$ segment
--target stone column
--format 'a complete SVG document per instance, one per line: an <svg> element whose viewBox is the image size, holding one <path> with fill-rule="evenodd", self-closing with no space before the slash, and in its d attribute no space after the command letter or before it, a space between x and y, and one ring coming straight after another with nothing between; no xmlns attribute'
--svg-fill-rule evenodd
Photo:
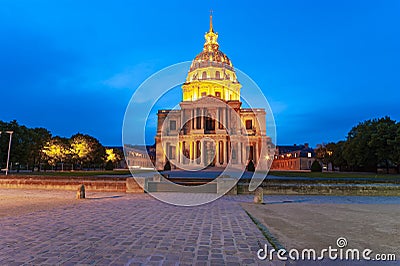
<svg viewBox="0 0 400 266"><path fill-rule="evenodd" d="M224 164L227 165L228 163L227 156L228 158L227 153L228 153L227 150L228 152L227 147L227 141L222 142L224 143L224 147L223 152L224 150Z"/></svg>
<svg viewBox="0 0 400 266"><path fill-rule="evenodd" d="M229 115L229 108L228 110L225 106L224 111L224 118L226 129L229 135L229 118L228 113Z"/></svg>
<svg viewBox="0 0 400 266"><path fill-rule="evenodd" d="M238 142L237 145L237 160L239 165L242 165L241 147L242 143L240 142Z"/></svg>
<svg viewBox="0 0 400 266"><path fill-rule="evenodd" d="M191 112L191 117L192 129L196 129L196 125L194 117L195 117L195 109L192 109Z"/></svg>
<svg viewBox="0 0 400 266"><path fill-rule="evenodd" d="M195 164L196 149L196 143L194 140L192 143L193 148L192 159L192 163Z"/></svg>
<svg viewBox="0 0 400 266"><path fill-rule="evenodd" d="M246 145L243 144L242 147L243 160L242 160L244 164L247 164L248 156L246 150L246 148L247 150Z"/></svg>
<svg viewBox="0 0 400 266"><path fill-rule="evenodd" d="M198 157L202 157L199 155L201 154L201 150L199 149L201 149L200 142L197 142L197 139L195 143L196 149L196 154L195 159L196 157L195 161L196 159L196 164L200 164L200 158Z"/></svg>
<svg viewBox="0 0 400 266"><path fill-rule="evenodd" d="M181 142L179 141L177 146L178 150L178 157L177 159L178 163L182 163L182 153L181 146Z"/></svg>
<svg viewBox="0 0 400 266"><path fill-rule="evenodd" d="M176 162L179 162L179 142L177 142L175 146L175 158Z"/></svg>
<svg viewBox="0 0 400 266"><path fill-rule="evenodd" d="M192 164L193 152L193 143L194 142L190 141L189 146L190 147L189 150L189 164Z"/></svg>
<svg viewBox="0 0 400 266"><path fill-rule="evenodd" d="M199 120L200 118L200 129L204 129L204 108L201 108L200 111L201 118L200 116Z"/></svg>
<svg viewBox="0 0 400 266"><path fill-rule="evenodd" d="M220 120L220 109L221 108L217 107L216 112L216 120L215 118L216 122L216 130L220 129L219 128Z"/></svg>
<svg viewBox="0 0 400 266"><path fill-rule="evenodd" d="M201 148L200 159L200 163L203 167L204 165L204 161L205 151L205 147L204 147L205 145L204 140L201 140L201 144L200 142Z"/></svg>
<svg viewBox="0 0 400 266"><path fill-rule="evenodd" d="M183 130L184 122L184 115L185 111L184 108L181 112L181 118L180 116L181 119L180 124L180 128L183 132L184 128Z"/></svg>
<svg viewBox="0 0 400 266"><path fill-rule="evenodd" d="M225 109L224 107L221 111L221 122L223 126L224 129L225 127Z"/></svg>
<svg viewBox="0 0 400 266"><path fill-rule="evenodd" d="M230 141L227 140L226 143L226 163L228 164L231 160L230 156L229 155L230 147L229 143L230 145Z"/></svg>
<svg viewBox="0 0 400 266"><path fill-rule="evenodd" d="M219 166L220 165L219 154L219 140L216 140L216 145L215 150L216 148L215 152L216 160L216 166Z"/></svg>
<svg viewBox="0 0 400 266"><path fill-rule="evenodd" d="M255 166L258 165L259 159L259 154L258 149L259 145L258 144L258 140L255 144L255 149L254 153L255 153L254 157L255 161L254 160Z"/></svg>
<svg viewBox="0 0 400 266"><path fill-rule="evenodd" d="M229 135L230 129L229 130L230 122L230 109L225 108L225 115L224 119L226 120L226 127Z"/></svg>

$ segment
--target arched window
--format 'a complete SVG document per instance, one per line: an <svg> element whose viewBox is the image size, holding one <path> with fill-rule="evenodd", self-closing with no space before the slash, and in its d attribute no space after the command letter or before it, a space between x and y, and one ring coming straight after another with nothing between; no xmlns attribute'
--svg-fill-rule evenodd
<svg viewBox="0 0 400 266"><path fill-rule="evenodd" d="M207 79L207 75L206 71L203 71L202 75L202 79Z"/></svg>
<svg viewBox="0 0 400 266"><path fill-rule="evenodd" d="M215 76L216 79L220 79L220 72L218 71L216 71Z"/></svg>

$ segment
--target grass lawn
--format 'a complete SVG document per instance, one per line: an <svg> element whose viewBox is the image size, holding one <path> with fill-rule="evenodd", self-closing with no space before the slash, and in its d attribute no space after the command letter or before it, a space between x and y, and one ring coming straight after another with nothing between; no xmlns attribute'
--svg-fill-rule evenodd
<svg viewBox="0 0 400 266"><path fill-rule="evenodd" d="M10 175L28 175L49 176L102 176L104 175L109 176L126 175L130 175L131 173L130 171L126 169L127 170L109 171L51 171L43 172L45 171L39 172L22 172L18 173L14 172L8 174ZM150 170L135 170L132 172L136 173L140 173L147 172Z"/></svg>
<svg viewBox="0 0 400 266"><path fill-rule="evenodd" d="M267 174L269 175L287 177L300 177L323 178L377 178L400 179L400 174L384 174L368 173L346 172L324 172L320 173L316 172L306 172L284 171L271 171ZM130 175L130 171L126 169L127 170L109 171L65 171L29 172L22 172L18 173L14 172L8 173L11 175L27 175L50 176L109 176ZM134 173L142 173L151 171L155 170L141 170L133 170ZM0 174L4 175L4 171Z"/></svg>
<svg viewBox="0 0 400 266"><path fill-rule="evenodd" d="M384 174L368 173L346 172L302 172L282 171L270 171L268 175L278 176L291 177L304 177L327 178L396 178L394 179L400 178L400 174Z"/></svg>

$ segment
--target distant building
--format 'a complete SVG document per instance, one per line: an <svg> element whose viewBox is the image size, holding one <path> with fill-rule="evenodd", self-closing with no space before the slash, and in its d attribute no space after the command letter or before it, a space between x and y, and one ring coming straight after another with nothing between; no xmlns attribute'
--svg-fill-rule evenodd
<svg viewBox="0 0 400 266"><path fill-rule="evenodd" d="M288 146L276 146L276 152L275 157L270 170L310 170L312 164L315 160L315 151L309 147L308 142L303 145L296 145L296 144Z"/></svg>
<svg viewBox="0 0 400 266"><path fill-rule="evenodd" d="M141 169L154 169L155 159L155 147L154 145L150 146L138 145L133 146L127 145L125 147L125 155L126 161L128 168Z"/></svg>

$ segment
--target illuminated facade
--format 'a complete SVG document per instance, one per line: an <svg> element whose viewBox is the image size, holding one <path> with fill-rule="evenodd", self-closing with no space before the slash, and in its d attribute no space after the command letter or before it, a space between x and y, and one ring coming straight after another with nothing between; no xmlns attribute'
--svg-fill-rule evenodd
<svg viewBox="0 0 400 266"><path fill-rule="evenodd" d="M155 155L155 150L154 146L135 146L125 145L125 155L127 166L130 169L154 169Z"/></svg>
<svg viewBox="0 0 400 266"><path fill-rule="evenodd" d="M205 42L203 51L196 56L191 65L185 82L182 86L182 100L180 104L180 110L158 110L158 122L156 138L156 161L155 165L158 170L166 169L166 165L171 165L171 168L203 168L207 166L222 167L231 166L235 168L243 168L251 161L262 170L267 168L268 151L270 146L270 139L266 134L266 114L265 109L241 108L240 93L241 87L230 59L219 49L218 34L213 30L212 17L210 15L210 29L205 35Z"/></svg>
<svg viewBox="0 0 400 266"><path fill-rule="evenodd" d="M311 170L311 166L315 159L315 150L309 147L308 142L303 145L283 146L277 146L274 160L271 166L271 170L297 171L302 170Z"/></svg>

